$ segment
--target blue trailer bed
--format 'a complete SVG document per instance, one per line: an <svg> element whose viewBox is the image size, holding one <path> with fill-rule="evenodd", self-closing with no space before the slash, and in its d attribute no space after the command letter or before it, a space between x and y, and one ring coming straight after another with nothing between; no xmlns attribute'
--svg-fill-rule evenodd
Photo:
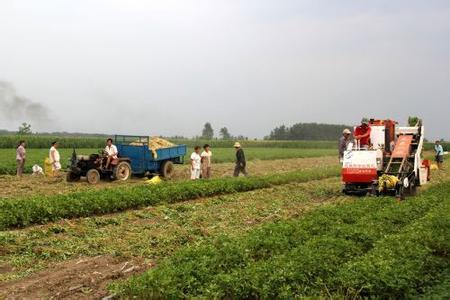
<svg viewBox="0 0 450 300"><path fill-rule="evenodd" d="M117 146L118 152L120 157L126 157L130 159L131 165L132 173L136 175L155 174L159 174L165 177L171 177L173 170L173 164L184 164L184 159L187 149L186 145L175 145L170 147L157 149L153 152L149 147L149 137L139 136L117 135L115 137L115 145Z"/></svg>

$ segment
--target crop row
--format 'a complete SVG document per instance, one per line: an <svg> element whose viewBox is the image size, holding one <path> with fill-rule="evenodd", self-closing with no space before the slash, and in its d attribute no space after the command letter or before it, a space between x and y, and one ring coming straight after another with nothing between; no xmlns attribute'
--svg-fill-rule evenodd
<svg viewBox="0 0 450 300"><path fill-rule="evenodd" d="M82 217L97 214L102 214L120 211L127 209L166 203L170 203L214 195L241 192L294 182L302 182L332 177L339 175L339 169L335 167L324 167L266 176L242 178L225 178L201 181L167 182L154 186L141 185L100 190L92 190L67 194L48 196L38 195L23 199L0 199L0 230L12 227L18 227L36 223L44 223L64 218Z"/></svg>
<svg viewBox="0 0 450 300"><path fill-rule="evenodd" d="M238 238L221 237L197 246L187 246L159 263L158 267L122 283L115 284L112 289L124 298L233 298L295 298L301 296L328 296L332 294L343 296L354 295L395 297L421 293L423 287L431 283L448 264L449 236L449 206L450 182L429 189L420 196L398 204L390 198L365 198L349 203L320 208L299 219L269 224Z"/></svg>
<svg viewBox="0 0 450 300"><path fill-rule="evenodd" d="M70 136L60 136L38 135L33 135L24 136L12 135L0 135L0 148L15 148L19 140L26 140L29 148L41 148L45 149L49 148L51 142L57 140L60 144L62 148L100 148L104 147L106 136L97 137L89 136L84 137ZM257 140L251 140L239 141L246 147L250 147L254 148L258 147L267 148L295 148L318 149L335 149L337 146L337 140L340 136L336 136L336 141L313 141L309 140L287 141ZM176 144L185 144L189 147L193 147L197 145L210 144L217 148L230 148L234 145L234 140L220 140L216 139L212 140L186 139L169 139ZM427 151L433 149L433 143L426 143L425 147ZM445 149L450 148L450 143L444 143L443 145Z"/></svg>
<svg viewBox="0 0 450 300"><path fill-rule="evenodd" d="M317 157L333 155L337 153L335 149L297 149L291 148L287 149L275 148L247 148L245 149L247 160L268 160L279 159L296 158ZM15 149L0 149L0 174L15 174L16 172ZM31 173L32 166L35 164L42 166L46 157L48 156L48 149L27 149L27 156L25 170L27 173ZM235 160L235 151L231 148L213 148L213 163L231 162ZM63 168L67 166L73 150L71 149L60 149L61 159L63 163ZM99 149L78 149L75 151L79 154L84 154L88 155L92 153L97 153ZM188 152L185 157L185 161L189 161L190 152Z"/></svg>

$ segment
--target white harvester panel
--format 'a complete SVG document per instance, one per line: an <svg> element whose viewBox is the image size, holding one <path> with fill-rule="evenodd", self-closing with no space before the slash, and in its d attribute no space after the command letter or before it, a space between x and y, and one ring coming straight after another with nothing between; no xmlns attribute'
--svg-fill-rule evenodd
<svg viewBox="0 0 450 300"><path fill-rule="evenodd" d="M344 152L344 156L343 167L346 168L361 168L365 169L366 168L377 169L377 151L372 151L368 150L370 151L346 151Z"/></svg>
<svg viewBox="0 0 450 300"><path fill-rule="evenodd" d="M385 145L385 126L370 126L371 130L370 137L373 149L384 149Z"/></svg>

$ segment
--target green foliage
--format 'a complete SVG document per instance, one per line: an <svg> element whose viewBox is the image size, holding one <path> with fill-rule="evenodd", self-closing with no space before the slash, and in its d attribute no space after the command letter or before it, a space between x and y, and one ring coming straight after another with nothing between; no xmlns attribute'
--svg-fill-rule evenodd
<svg viewBox="0 0 450 300"><path fill-rule="evenodd" d="M220 133L219 133L222 139L225 140L230 140L231 138L231 134L229 132L227 127L224 127L220 129Z"/></svg>
<svg viewBox="0 0 450 300"><path fill-rule="evenodd" d="M44 223L64 218L73 218L121 211L127 209L166 203L170 203L203 197L247 191L294 182L302 182L336 176L339 174L339 168L335 167L325 168L320 168L266 176L243 178L225 178L203 181L167 182L154 186L146 186L142 185L136 186L121 187L102 190L94 190L51 196L37 196L21 199L0 199L0 230L12 227L20 227L35 223Z"/></svg>
<svg viewBox="0 0 450 300"><path fill-rule="evenodd" d="M350 128L349 126L343 125L326 124L310 123L297 123L290 127L283 125L274 129L266 139L273 140L336 140L342 135L342 131L346 128Z"/></svg>
<svg viewBox="0 0 450 300"><path fill-rule="evenodd" d="M206 122L202 131L202 138L204 139L211 140L214 136L214 131L212 127L211 123L207 122L207 124Z"/></svg>
<svg viewBox="0 0 450 300"><path fill-rule="evenodd" d="M18 130L18 134L21 135L28 135L32 134L31 128L31 124L26 124L28 123L24 122L19 126Z"/></svg>
<svg viewBox="0 0 450 300"><path fill-rule="evenodd" d="M420 121L421 123L421 119L420 119L416 116L409 116L408 119L408 125L412 127L416 126Z"/></svg>
<svg viewBox="0 0 450 300"><path fill-rule="evenodd" d="M266 225L244 236L233 238L223 236L199 245L185 247L146 273L134 277L123 283L116 284L112 289L123 298L226 298L230 299L255 298L279 298L290 299L307 296L358 296L392 298L402 298L422 293L425 286L434 284L440 273L448 267L449 236L450 232L449 204L450 182L429 189L420 196L398 204L390 198L364 198L353 202L320 208L299 219Z"/></svg>

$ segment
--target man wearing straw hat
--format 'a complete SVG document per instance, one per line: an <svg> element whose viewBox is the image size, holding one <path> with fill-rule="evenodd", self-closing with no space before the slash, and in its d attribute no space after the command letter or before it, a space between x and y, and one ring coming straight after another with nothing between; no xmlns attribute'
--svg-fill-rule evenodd
<svg viewBox="0 0 450 300"><path fill-rule="evenodd" d="M244 152L239 142L236 142L234 145L235 150L236 148L236 163L234 171L234 177L238 177L241 172L245 175L243 176L248 176L248 174L246 168L246 161Z"/></svg>
<svg viewBox="0 0 450 300"><path fill-rule="evenodd" d="M343 134L339 140L339 148L338 146L339 152L339 157L341 164L343 161L344 152L347 150L348 146L351 142L350 135L351 137L351 131L348 129L344 129L343 132Z"/></svg>

